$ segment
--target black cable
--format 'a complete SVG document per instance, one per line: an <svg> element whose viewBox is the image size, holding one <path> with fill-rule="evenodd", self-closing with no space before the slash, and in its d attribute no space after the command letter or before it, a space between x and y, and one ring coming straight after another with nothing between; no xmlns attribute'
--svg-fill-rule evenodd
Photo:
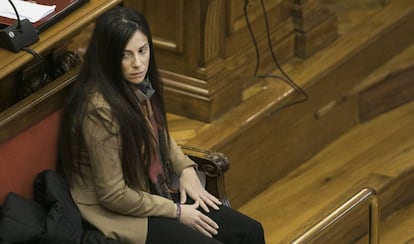
<svg viewBox="0 0 414 244"><path fill-rule="evenodd" d="M288 75L283 69L277 60L273 50L270 36L269 23L268 19L267 14L263 0L260 1L263 12L264 18L266 25L267 42L271 53L272 59L276 66L280 71L284 77L273 75L268 74L264 75L257 75L260 61L260 56L257 42L255 37L248 17L247 9L248 1L250 0L245 0L244 9L244 14L249 31L255 48L256 54L256 65L255 69L254 76L258 78L273 78L282 80L292 87L298 94L303 96L303 98L295 102L290 103L283 106L285 107L303 102L308 100L308 94L291 79Z"/></svg>
<svg viewBox="0 0 414 244"><path fill-rule="evenodd" d="M42 78L41 85L45 85L46 84L48 79L49 79L49 69L47 61L38 53L34 50L28 47L24 47L21 49L29 53L35 57L38 62L42 65L43 69L43 73Z"/></svg>
<svg viewBox="0 0 414 244"><path fill-rule="evenodd" d="M17 9L14 4L11 0L9 0L9 2L13 9L16 15L18 23L17 28L19 30L23 29L21 27L21 22L20 17L18 13Z"/></svg>
<svg viewBox="0 0 414 244"><path fill-rule="evenodd" d="M45 62L44 58L38 53L34 50L28 47L24 47L21 49L31 54L40 62L38 63L42 63Z"/></svg>

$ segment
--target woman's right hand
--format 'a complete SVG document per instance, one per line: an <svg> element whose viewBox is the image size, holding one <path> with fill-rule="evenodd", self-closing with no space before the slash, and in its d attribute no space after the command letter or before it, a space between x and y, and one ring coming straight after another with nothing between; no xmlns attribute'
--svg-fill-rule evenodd
<svg viewBox="0 0 414 244"><path fill-rule="evenodd" d="M180 222L188 226L193 229L198 231L210 237L211 237L218 234L218 230L217 232L218 226L216 222L215 222L210 218L198 210L197 209L199 206L199 202L195 202L194 204L182 204L181 207L181 213L179 219Z"/></svg>

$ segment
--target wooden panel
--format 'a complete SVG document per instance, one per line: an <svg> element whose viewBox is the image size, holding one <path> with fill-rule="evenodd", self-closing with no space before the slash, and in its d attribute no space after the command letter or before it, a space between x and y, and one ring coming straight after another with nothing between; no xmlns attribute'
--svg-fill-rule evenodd
<svg viewBox="0 0 414 244"><path fill-rule="evenodd" d="M243 88L247 88L254 84L257 80L253 77L257 62L258 69L257 75L266 75L278 68L272 57L266 36L257 39L257 45L259 53L257 59L256 53L254 48L247 48L242 52L238 52L234 55L226 59L226 66L229 71L237 75L238 82L243 82ZM272 50L275 58L279 64L283 64L294 57L295 53L295 43L294 26L292 21L289 20L281 26L274 27L271 31L270 39L272 44ZM243 69L240 68L240 64L244 64Z"/></svg>
<svg viewBox="0 0 414 244"><path fill-rule="evenodd" d="M296 34L296 39L295 46L296 56L301 58L305 58L309 57L314 54L318 51L324 48L329 44L336 40L338 36L337 31L338 30L337 23L337 19L336 15L332 14L328 16L321 22L315 27L306 31L298 31Z"/></svg>
<svg viewBox="0 0 414 244"><path fill-rule="evenodd" d="M154 45L158 48L173 51L171 52L182 53L184 46L183 40L184 38L183 34L184 26L184 5L183 0L168 1L162 0L154 0L146 2L144 6L143 11L149 23L152 32Z"/></svg>
<svg viewBox="0 0 414 244"><path fill-rule="evenodd" d="M292 33L285 25L290 25L289 21L291 17L292 4L288 1L272 1L270 5L268 0L266 2L264 11L260 5L260 1L253 1L247 11L248 19L254 35L259 43L264 40L267 34L264 14L267 14L270 35L274 35L275 31L279 32L278 38L276 39L282 40ZM238 1L233 1L231 6L226 9L226 13L227 21L229 26L236 26L234 27L228 27L225 38L225 47L223 56L227 58L239 52L245 51L253 48L252 44L253 44L251 35L247 27L246 19L244 15L243 4ZM230 19L228 15L233 16L234 19ZM280 30L284 30L287 32L280 33ZM272 42L272 46L277 43Z"/></svg>
<svg viewBox="0 0 414 244"><path fill-rule="evenodd" d="M210 61L214 61L215 59L219 58L220 52L220 46L222 38L223 32L222 22L223 22L222 16L224 12L224 0L214 0L208 5L207 10L205 14L205 20L202 22L204 26L201 27L205 29L201 34L202 36L202 45L203 53L202 51L199 65L202 67L206 67Z"/></svg>
<svg viewBox="0 0 414 244"><path fill-rule="evenodd" d="M377 115L399 106L414 99L414 87L411 85L414 84L414 67L411 67L404 70L401 70L397 73L392 74L384 80L376 84L360 94L360 115L361 121L365 121Z"/></svg>
<svg viewBox="0 0 414 244"><path fill-rule="evenodd" d="M297 38L295 47L297 56L303 58L309 57L321 49L332 43L337 37L338 28L337 25L337 16L328 7L321 5L319 0L309 0L307 1L296 1L293 10L293 20L294 20Z"/></svg>
<svg viewBox="0 0 414 244"><path fill-rule="evenodd" d="M322 6L319 2L319 0L311 0L304 3L296 3L293 8L292 14L294 21L296 25L299 30L308 30L314 27L321 22L325 20L326 16L331 15L331 11L326 7Z"/></svg>
<svg viewBox="0 0 414 244"><path fill-rule="evenodd" d="M244 5L247 1L247 11L249 14L251 22L254 22L263 17L263 10L261 4L261 0L227 0L228 9L227 24L228 33L231 34L243 29L247 29L247 25L244 14ZM263 2L266 10L274 9L277 6L281 4L285 0L264 0Z"/></svg>
<svg viewBox="0 0 414 244"><path fill-rule="evenodd" d="M241 102L242 84L234 79L234 75L228 72L223 72L211 79L209 84L202 80L196 79L186 76L176 76L175 73L165 72L163 74L165 86L166 106L167 110L170 112L182 115L183 113L187 117L207 122L217 119L231 108L236 106Z"/></svg>

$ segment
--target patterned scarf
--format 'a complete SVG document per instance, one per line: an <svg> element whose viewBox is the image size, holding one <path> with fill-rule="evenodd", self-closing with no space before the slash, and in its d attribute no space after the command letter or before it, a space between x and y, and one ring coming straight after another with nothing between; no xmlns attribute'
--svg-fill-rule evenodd
<svg viewBox="0 0 414 244"><path fill-rule="evenodd" d="M168 158L163 157L161 148L164 148L166 145L166 141L165 132L163 126L156 120L155 115L158 111L152 107L151 98L155 91L152 87L150 81L147 79L141 83L137 85L138 89L142 92L145 97L141 102L141 107L151 126L155 140L155 148L159 149L151 155L151 159L149 167L147 166L149 170L148 173L149 180L151 193L155 194L171 199L170 188L171 183L170 174L171 170L171 166Z"/></svg>

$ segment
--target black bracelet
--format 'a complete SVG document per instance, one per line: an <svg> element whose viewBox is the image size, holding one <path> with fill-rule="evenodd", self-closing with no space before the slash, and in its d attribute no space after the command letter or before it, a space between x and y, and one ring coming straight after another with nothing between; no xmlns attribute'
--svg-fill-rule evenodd
<svg viewBox="0 0 414 244"><path fill-rule="evenodd" d="M179 202L175 203L177 207L176 216L175 218L178 220L180 219L181 213L181 206Z"/></svg>

